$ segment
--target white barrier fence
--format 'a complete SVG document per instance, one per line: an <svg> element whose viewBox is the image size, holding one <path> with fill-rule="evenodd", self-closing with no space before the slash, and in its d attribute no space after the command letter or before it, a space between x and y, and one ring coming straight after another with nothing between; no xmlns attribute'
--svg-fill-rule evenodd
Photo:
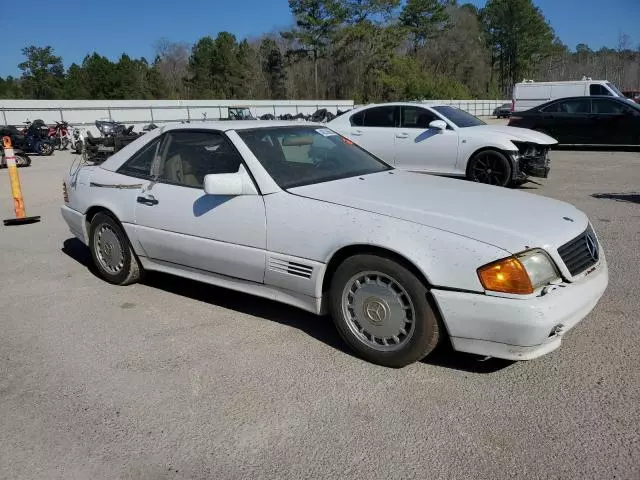
<svg viewBox="0 0 640 480"><path fill-rule="evenodd" d="M250 109L253 116L258 117L265 114L271 114L275 116L286 114L296 115L301 113L307 115L324 108L333 113L354 108L354 102L350 100L319 101L315 100L179 100L19 100L0 100L0 123L7 125L22 126L26 120L42 119L46 124L52 124L58 121L67 121L70 125L91 127L97 119L110 118L126 124L143 124L154 123L159 124L171 122L212 120L228 118L228 107L246 107ZM426 100L420 103L428 105L437 104L451 105L462 109L476 116L490 116L495 108L505 103L510 103L510 100Z"/></svg>
<svg viewBox="0 0 640 480"><path fill-rule="evenodd" d="M352 109L354 104L352 100L339 100L325 101L307 100L275 101L267 100L143 100L0 100L0 123L7 125L23 126L26 120L42 119L46 124L52 124L58 121L67 121L70 125L89 127L93 125L95 120L109 118L127 124L145 124L152 123L159 124L171 122L214 120L229 118L228 107L248 107L255 118L268 113L276 116L287 114L296 115L301 113L307 115L311 114L320 109L326 109L334 114L338 111Z"/></svg>

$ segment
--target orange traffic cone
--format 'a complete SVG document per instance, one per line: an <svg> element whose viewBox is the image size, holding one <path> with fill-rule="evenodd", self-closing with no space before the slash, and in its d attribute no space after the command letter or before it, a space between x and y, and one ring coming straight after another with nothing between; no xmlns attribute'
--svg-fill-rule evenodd
<svg viewBox="0 0 640 480"><path fill-rule="evenodd" d="M16 164L15 157L10 137L6 136L2 139L3 141L4 153L9 175L13 199L14 201L15 219L4 219L4 225L16 225L30 223L34 223L40 221L40 216L27 217L26 214L21 189L19 175Z"/></svg>

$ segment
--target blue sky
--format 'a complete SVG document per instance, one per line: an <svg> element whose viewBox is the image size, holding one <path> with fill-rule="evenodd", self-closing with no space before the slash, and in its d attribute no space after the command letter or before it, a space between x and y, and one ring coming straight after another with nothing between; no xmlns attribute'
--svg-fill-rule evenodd
<svg viewBox="0 0 640 480"><path fill-rule="evenodd" d="M153 60L153 42L162 37L175 41L193 42L205 35L214 35L221 30L228 30L240 38L256 36L266 32L282 29L293 23L287 0L184 0L180 2L165 0L110 0L106 2L79 0L65 0L62 8L42 7L39 14L23 16L17 21L15 16L4 22L1 32L3 54L0 63L0 76L19 75L17 64L23 60L20 50L27 45L53 46L57 55L61 55L67 68L73 61L79 63L88 52L95 51L115 60L123 51L134 57L142 56ZM634 46L640 44L640 0L535 0L564 42L572 48L578 43L586 43L594 49L604 46L617 47L620 32L630 34ZM481 8L486 0L470 0ZM41 2L36 0L29 3L30 8ZM10 0L0 0L2 5Z"/></svg>

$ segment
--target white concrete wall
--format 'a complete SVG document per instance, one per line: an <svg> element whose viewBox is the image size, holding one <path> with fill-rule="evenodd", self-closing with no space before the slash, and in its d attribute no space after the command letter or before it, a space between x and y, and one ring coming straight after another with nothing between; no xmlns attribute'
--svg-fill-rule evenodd
<svg viewBox="0 0 640 480"><path fill-rule="evenodd" d="M228 106L248 106L255 117L270 113L276 116L287 113L294 115L298 113L311 114L322 107L336 114L338 109L345 110L353 108L353 100L318 101L311 100L100 100L0 100L0 124L21 126L27 119L32 120L39 118L48 124L63 120L73 125L88 126L93 125L96 119L110 118L126 124L146 124L152 121L157 124L187 120L201 121L205 112L208 120L228 117Z"/></svg>
<svg viewBox="0 0 640 480"><path fill-rule="evenodd" d="M21 126L27 120L42 119L48 124L63 120L73 125L92 127L96 119L111 118L126 124L136 124L136 130L140 130L143 125L152 122L158 124L188 120L201 121L205 113L208 120L228 117L228 106L248 106L255 117L270 113L276 116L287 113L294 115L298 113L310 114L321 108L326 108L332 112L354 108L354 102L350 100L320 101L312 100L94 100L52 100L48 101L34 100L0 100L0 124ZM443 104L455 106L477 116L490 116L496 107L505 103L510 103L510 100L424 100L423 104Z"/></svg>

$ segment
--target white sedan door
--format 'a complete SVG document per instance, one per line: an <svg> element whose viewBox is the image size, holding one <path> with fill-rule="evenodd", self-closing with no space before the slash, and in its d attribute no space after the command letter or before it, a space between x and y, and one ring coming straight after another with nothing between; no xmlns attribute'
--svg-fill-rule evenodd
<svg viewBox="0 0 640 480"><path fill-rule="evenodd" d="M331 126L342 135L389 164L394 165L394 127L396 126L399 113L399 107L390 105L374 107L362 110L350 117L350 124Z"/></svg>
<svg viewBox="0 0 640 480"><path fill-rule="evenodd" d="M239 154L223 134L209 130L174 130L165 134L159 148L154 166L157 181L149 182L137 197L135 216L137 237L146 256L155 261L168 262L178 267L183 266L257 282L264 282L266 235L265 207L262 196L256 195L229 196L207 195L203 189L203 179L206 174L243 172L248 177Z"/></svg>
<svg viewBox="0 0 640 480"><path fill-rule="evenodd" d="M453 129L441 130L429 127L429 123L435 120L442 120L436 114L425 108L417 106L401 106L400 128L394 129L395 145L395 167L407 170L449 174L456 173L456 165L458 153L458 133Z"/></svg>

